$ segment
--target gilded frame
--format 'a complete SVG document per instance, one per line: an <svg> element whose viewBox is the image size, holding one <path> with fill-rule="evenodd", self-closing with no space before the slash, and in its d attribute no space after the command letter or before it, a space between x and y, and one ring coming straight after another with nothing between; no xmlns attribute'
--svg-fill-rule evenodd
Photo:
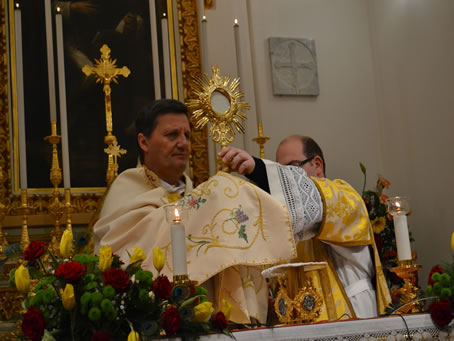
<svg viewBox="0 0 454 341"><path fill-rule="evenodd" d="M20 195L15 193L12 180L14 166L15 162L12 151L13 147L10 142L11 132L11 121L10 112L12 96L9 91L9 67L11 60L8 51L7 4L6 0L0 0L0 93L0 164L5 180L4 184L0 189L0 199L8 208L3 226L20 226L21 218L17 209L20 205ZM176 0L176 8L178 12L174 17L178 19L178 28L180 48L181 68L183 88L183 98L186 103L191 93L189 89L193 77L199 76L201 72L201 59L199 37L199 31L197 15L197 0ZM205 181L209 176L207 128L202 130L194 130L192 137L192 148L189 166L189 174L196 184ZM73 224L87 224L98 209L104 196L102 192L94 193L88 187L86 192L72 194L72 202L75 206L73 216ZM29 204L32 213L29 218L29 225L53 225L53 220L49 213L48 209L51 199L51 188L48 193L44 194L29 192ZM168 8L173 8L173 0L167 0ZM170 27L176 27L175 23L168 22ZM174 98L178 95L173 90Z"/></svg>

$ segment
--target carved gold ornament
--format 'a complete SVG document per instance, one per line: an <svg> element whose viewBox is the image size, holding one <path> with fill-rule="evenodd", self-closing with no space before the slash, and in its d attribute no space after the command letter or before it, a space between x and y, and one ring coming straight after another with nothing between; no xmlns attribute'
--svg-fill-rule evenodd
<svg viewBox="0 0 454 341"><path fill-rule="evenodd" d="M213 66L212 71L213 75L212 78L203 73L202 78L194 78L194 87L193 92L195 99L190 99L187 103L188 107L192 112L192 120L196 128L201 129L210 121L209 134L213 140L221 145L222 148L226 146L233 141L235 133L234 126L238 132L244 133L244 128L239 119L244 120L248 117L240 110L249 110L249 105L245 102L240 102L239 99L243 97L243 93L237 89L239 85L239 77L232 80L229 76L221 77L217 66Z"/></svg>

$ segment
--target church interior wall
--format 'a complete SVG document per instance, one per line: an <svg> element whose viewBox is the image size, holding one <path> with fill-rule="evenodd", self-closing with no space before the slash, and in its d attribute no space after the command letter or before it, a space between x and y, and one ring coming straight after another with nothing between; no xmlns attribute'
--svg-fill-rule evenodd
<svg viewBox="0 0 454 341"><path fill-rule="evenodd" d="M359 161L367 167L368 176L366 188L373 188L378 175L386 177L392 184L387 195L409 195L413 212L408 221L416 242L412 245L419 255L418 263L424 266L420 276L425 279L431 266L450 257L449 242L452 226L448 220L450 210L449 189L454 186L449 176L453 173L454 162L448 146L452 146L454 137L450 130L453 124L454 97L452 93L454 77L452 35L454 31L454 3L448 0L429 1L425 0L408 1L350 0L335 1L321 0L255 0L239 1L217 0L215 8L204 11L207 21L208 64L216 63L225 75L240 76L246 101L251 104L244 139L237 139L236 145L258 156L258 147L250 140L257 135L257 109L263 123L264 134L272 138L265 146L265 157L274 160L278 143L289 134L305 134L314 137L323 148L327 162L327 177L345 179L361 192L363 183ZM274 96L272 92L270 60L268 46L268 37L311 38L315 40L320 90L319 96ZM239 17L241 53L240 63L235 59L233 21Z"/></svg>
<svg viewBox="0 0 454 341"><path fill-rule="evenodd" d="M452 43L454 28L454 2L447 0L428 1L422 0L414 1L369 1L373 21L376 69L380 124L380 140L383 155L384 173L392 183L392 194L405 194L409 196L413 212L409 219L409 224L414 237L413 249L417 251L419 256L418 262L425 267L420 272L421 283L425 286L428 272L433 265L449 261L452 256L449 243L453 229L451 214L452 200L451 191L453 187L454 160L451 148L454 144L454 135L452 135L454 99L452 92L454 88L454 47Z"/></svg>

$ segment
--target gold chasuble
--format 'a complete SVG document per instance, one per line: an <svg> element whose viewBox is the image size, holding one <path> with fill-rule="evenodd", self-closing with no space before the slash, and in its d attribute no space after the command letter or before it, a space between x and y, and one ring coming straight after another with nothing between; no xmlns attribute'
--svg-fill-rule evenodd
<svg viewBox="0 0 454 341"><path fill-rule="evenodd" d="M186 189L183 197L166 192L156 174L143 167L123 171L113 183L106 197L99 219L94 227L96 251L103 245L110 245L125 263L129 262L128 252L132 252L132 247L141 247L148 256L142 267L153 272L152 249L159 246L164 252L166 257L166 263L162 272L172 279L172 259L170 231L170 223L166 221L165 205L179 198L188 209L187 217L182 221L186 234L188 276L200 284L214 277L214 301L217 305L224 297L233 305L231 320L238 323L250 323L250 317L256 317L261 323L266 321L268 298L268 287L260 272L263 265L286 262L296 256L296 249L287 209L281 203L259 188L240 178L221 172L192 190L191 180L186 176Z"/></svg>
<svg viewBox="0 0 454 341"><path fill-rule="evenodd" d="M328 267L324 270L307 274L318 286L323 298L324 307L317 321L339 319L343 314L347 314L351 317L356 317L355 313L336 272L335 268L324 247L323 242L342 246L350 246L371 245L373 249L376 275L377 310L380 315L384 312L391 299L382 268L378 253L376 249L372 230L365 205L360 195L345 181L311 177L311 179L316 185L321 195L323 203L323 218L319 232L315 238L301 241L297 243L298 256L291 262L317 262L324 261L328 263Z"/></svg>

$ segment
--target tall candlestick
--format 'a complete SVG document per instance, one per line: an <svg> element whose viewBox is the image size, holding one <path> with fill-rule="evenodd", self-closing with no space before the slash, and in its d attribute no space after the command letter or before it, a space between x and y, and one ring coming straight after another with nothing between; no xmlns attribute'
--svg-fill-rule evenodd
<svg viewBox="0 0 454 341"><path fill-rule="evenodd" d="M56 108L55 87L54 60L52 25L51 0L45 0L45 15L46 41L47 53L48 75L49 97L50 114L50 118L51 122L56 122Z"/></svg>
<svg viewBox="0 0 454 341"><path fill-rule="evenodd" d="M201 42L202 62L202 71L207 74L211 71L210 70L208 58L208 44L207 39L208 41L207 32L207 17L203 14L201 25Z"/></svg>
<svg viewBox="0 0 454 341"><path fill-rule="evenodd" d="M150 19L151 31L151 37L153 60L153 73L154 85L155 99L161 99L161 80L160 75L159 56L157 30L156 11L155 0L149 0Z"/></svg>
<svg viewBox="0 0 454 341"><path fill-rule="evenodd" d="M14 14L15 32L15 44L16 60L17 98L18 120L19 157L20 185L22 190L27 190L27 171L26 148L26 135L25 124L24 101L23 63L22 39L21 24L21 10L18 3L16 3Z"/></svg>
<svg viewBox="0 0 454 341"><path fill-rule="evenodd" d="M168 21L164 12L163 16L164 16L161 20L162 35L163 49L164 69L165 87L165 94L166 98L172 98L171 87L171 78L170 61L169 42L168 25Z"/></svg>
<svg viewBox="0 0 454 341"><path fill-rule="evenodd" d="M68 190L71 186L70 181L70 173L69 150L68 136L67 117L67 110L65 86L64 52L63 35L63 28L61 10L57 6L56 21L57 56L58 72L59 95L60 103L60 113L62 144L62 156L63 174L64 188Z"/></svg>
<svg viewBox="0 0 454 341"><path fill-rule="evenodd" d="M399 261L412 260L409 234L406 214L408 213L409 209L408 199L401 197L392 197L387 200L388 208L389 213L393 216L394 225L396 241L397 252Z"/></svg>
<svg viewBox="0 0 454 341"><path fill-rule="evenodd" d="M187 273L186 250L185 231L184 226L181 221L179 212L177 207L175 207L175 217L171 226L171 238L172 248L173 270L173 275L175 276L186 275Z"/></svg>

